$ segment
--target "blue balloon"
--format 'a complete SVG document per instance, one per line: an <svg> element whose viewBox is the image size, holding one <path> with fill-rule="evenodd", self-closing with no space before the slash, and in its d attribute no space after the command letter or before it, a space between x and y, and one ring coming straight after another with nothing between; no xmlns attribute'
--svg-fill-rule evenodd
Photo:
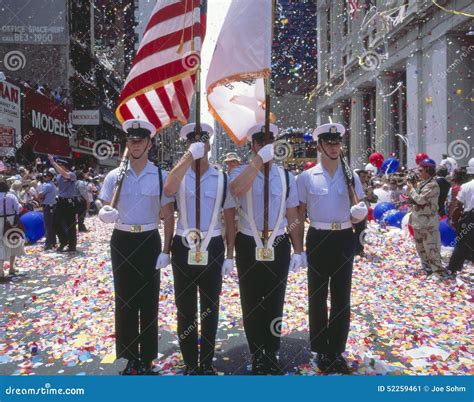
<svg viewBox="0 0 474 402"><path fill-rule="evenodd" d="M391 226L401 228L401 223L405 215L405 213L401 211L394 210L390 210L386 212L385 212L382 217L381 216L380 222L388 226Z"/></svg>
<svg viewBox="0 0 474 402"><path fill-rule="evenodd" d="M441 238L441 242L443 246L449 246L454 247L456 243L456 233L454 229L447 223L447 219L444 219L439 222L439 229Z"/></svg>
<svg viewBox="0 0 474 402"><path fill-rule="evenodd" d="M381 171L384 173L389 174L395 173L398 170L399 166L399 161L395 158L391 157L393 158L389 158L384 161L381 167Z"/></svg>
<svg viewBox="0 0 474 402"><path fill-rule="evenodd" d="M387 211L396 209L396 205L390 202L383 202L376 205L373 211L373 216L374 220L379 221L383 214Z"/></svg>
<svg viewBox="0 0 474 402"><path fill-rule="evenodd" d="M303 138L306 143L311 142L313 138L312 139L312 134L308 132L303 135Z"/></svg>
<svg viewBox="0 0 474 402"><path fill-rule="evenodd" d="M45 235L44 224L44 220L43 213L39 212L27 212L20 217L20 221L21 221L25 229L25 235L30 243L34 243L41 239Z"/></svg>

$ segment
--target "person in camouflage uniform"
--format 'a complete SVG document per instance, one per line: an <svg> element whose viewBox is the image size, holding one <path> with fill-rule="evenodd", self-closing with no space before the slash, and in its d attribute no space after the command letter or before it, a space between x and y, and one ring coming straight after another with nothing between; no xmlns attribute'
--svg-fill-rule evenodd
<svg viewBox="0 0 474 402"><path fill-rule="evenodd" d="M438 206L438 199L440 192L439 186L435 179L436 165L432 159L425 159L419 165L420 169L419 173L421 180L420 184L416 188L409 180L408 185L408 195L412 206L411 210L410 223L413 228L416 248L422 263L422 267L429 276L435 272L440 272L444 270L441 260Z"/></svg>

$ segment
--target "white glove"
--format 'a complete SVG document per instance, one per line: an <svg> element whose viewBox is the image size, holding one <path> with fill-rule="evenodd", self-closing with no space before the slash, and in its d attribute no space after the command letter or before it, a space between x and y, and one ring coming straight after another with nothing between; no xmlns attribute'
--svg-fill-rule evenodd
<svg viewBox="0 0 474 402"><path fill-rule="evenodd" d="M193 157L193 160L195 160L199 159L203 157L205 152L205 144L202 142L195 142L190 145L189 150Z"/></svg>
<svg viewBox="0 0 474 402"><path fill-rule="evenodd" d="M161 252L157 260L156 266L156 270L161 270L159 269L164 268L170 264L170 255L165 253Z"/></svg>
<svg viewBox="0 0 474 402"><path fill-rule="evenodd" d="M304 268L308 267L308 261L306 252L303 252L301 253L302 261L301 267Z"/></svg>
<svg viewBox="0 0 474 402"><path fill-rule="evenodd" d="M225 259L225 260L222 266L222 275L223 277L228 275L232 272L234 264L234 260L232 259Z"/></svg>
<svg viewBox="0 0 474 402"><path fill-rule="evenodd" d="M274 156L274 149L273 144L268 144L266 145L258 151L258 155L262 158L264 164L272 160Z"/></svg>
<svg viewBox="0 0 474 402"><path fill-rule="evenodd" d="M119 217L119 212L114 208L109 205L105 205L99 210L99 214L98 214L101 221L105 223L112 223L116 222Z"/></svg>
<svg viewBox="0 0 474 402"><path fill-rule="evenodd" d="M368 210L367 206L365 202L359 202L361 203L355 205L351 207L350 212L352 218L359 221L363 220L367 215L368 214Z"/></svg>
<svg viewBox="0 0 474 402"><path fill-rule="evenodd" d="M302 268L303 264L303 259L301 254L293 254L291 257L289 268L290 273L291 272L295 272L301 268Z"/></svg>

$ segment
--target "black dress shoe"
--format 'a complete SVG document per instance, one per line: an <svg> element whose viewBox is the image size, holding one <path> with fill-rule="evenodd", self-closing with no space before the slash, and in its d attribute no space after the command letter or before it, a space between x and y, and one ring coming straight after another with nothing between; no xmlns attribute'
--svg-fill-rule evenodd
<svg viewBox="0 0 474 402"><path fill-rule="evenodd" d="M333 358L332 354L326 353L318 353L316 359L317 366L321 372L326 373L326 374L332 372Z"/></svg>
<svg viewBox="0 0 474 402"><path fill-rule="evenodd" d="M60 245L57 249L56 251L60 253L64 252L64 248L67 246L63 245Z"/></svg>
<svg viewBox="0 0 474 402"><path fill-rule="evenodd" d="M77 251L75 247L67 247L65 250L65 252L75 252Z"/></svg>
<svg viewBox="0 0 474 402"><path fill-rule="evenodd" d="M136 369L137 367L137 375L156 375L156 374L153 370L153 365L152 361L146 361L139 360Z"/></svg>
<svg viewBox="0 0 474 402"><path fill-rule="evenodd" d="M185 368L183 374L189 376L199 375L199 373L197 369L189 366L185 366Z"/></svg>
<svg viewBox="0 0 474 402"><path fill-rule="evenodd" d="M119 372L120 375L138 375L139 361L137 360L129 360L126 367L123 371Z"/></svg>
<svg viewBox="0 0 474 402"><path fill-rule="evenodd" d="M284 373L283 372L279 363L276 353L270 352L265 352L266 364L266 368L267 374L274 375L281 375Z"/></svg>
<svg viewBox="0 0 474 402"><path fill-rule="evenodd" d="M262 352L258 352L253 355L252 362L252 374L255 375L266 375L267 373L267 367L264 354Z"/></svg>
<svg viewBox="0 0 474 402"><path fill-rule="evenodd" d="M334 356L333 364L332 368L332 372L340 374L350 374L351 372L344 357L339 353L336 353Z"/></svg>
<svg viewBox="0 0 474 402"><path fill-rule="evenodd" d="M213 376L217 375L217 372L213 365L209 363L205 363L200 366L199 373L200 375Z"/></svg>

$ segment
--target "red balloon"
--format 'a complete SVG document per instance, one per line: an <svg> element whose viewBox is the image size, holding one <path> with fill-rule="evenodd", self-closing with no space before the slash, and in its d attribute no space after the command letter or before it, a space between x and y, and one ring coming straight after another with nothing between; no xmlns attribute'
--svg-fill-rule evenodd
<svg viewBox="0 0 474 402"><path fill-rule="evenodd" d="M427 159L430 157L425 153L418 153L415 160L417 165L419 165L421 161L425 160L423 159Z"/></svg>
<svg viewBox="0 0 474 402"><path fill-rule="evenodd" d="M368 209L368 215L367 217L368 221L372 221L373 219L373 209L374 208L370 207Z"/></svg>
<svg viewBox="0 0 474 402"><path fill-rule="evenodd" d="M369 156L369 161L371 164L379 169L383 164L384 160L384 156L381 153L375 152Z"/></svg>
<svg viewBox="0 0 474 402"><path fill-rule="evenodd" d="M309 162L306 162L304 166L304 170L307 170L317 165L316 164L316 163L312 161L307 161Z"/></svg>

